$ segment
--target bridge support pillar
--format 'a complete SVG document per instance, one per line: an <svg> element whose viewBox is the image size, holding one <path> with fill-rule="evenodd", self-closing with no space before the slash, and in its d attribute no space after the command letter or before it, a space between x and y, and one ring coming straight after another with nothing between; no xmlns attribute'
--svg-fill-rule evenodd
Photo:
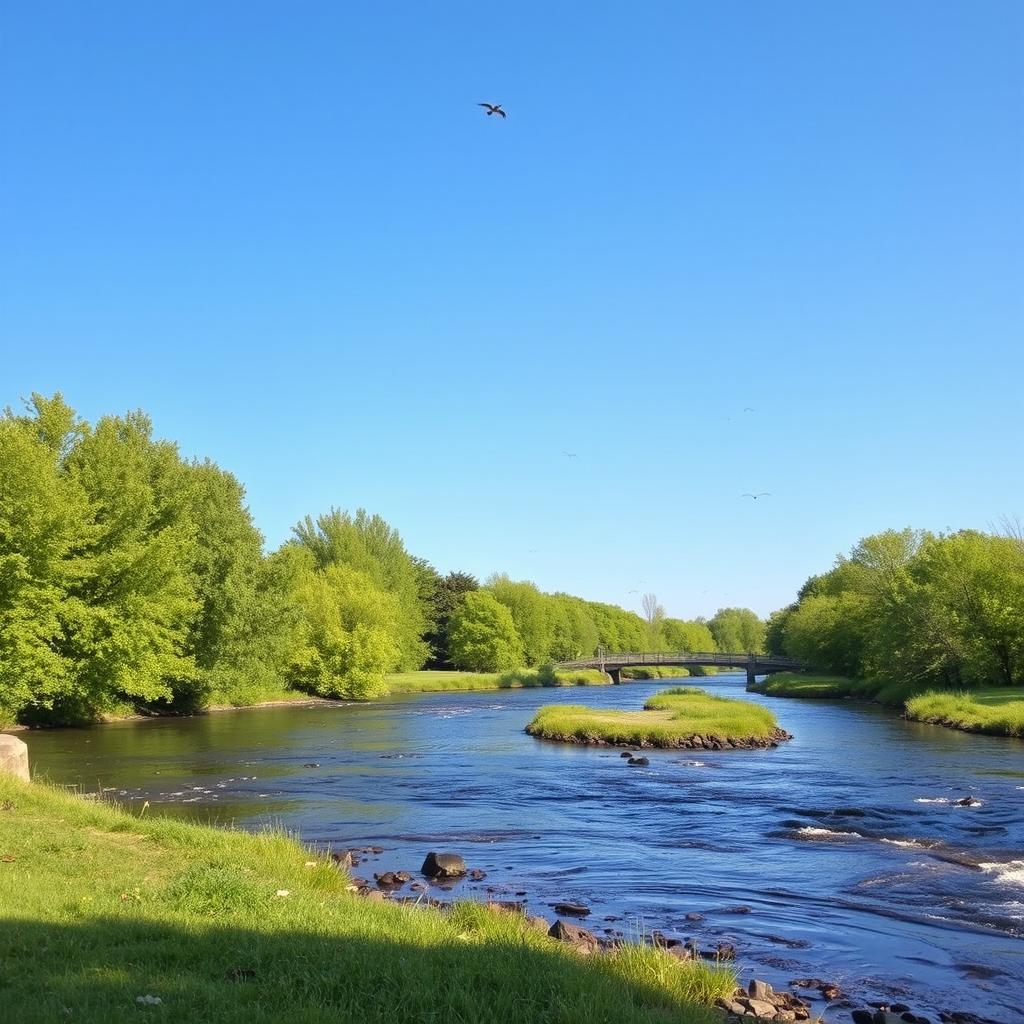
<svg viewBox="0 0 1024 1024"><path fill-rule="evenodd" d="M757 664L755 655L749 655L748 658L746 671L747 679L746 687L748 690L752 688L756 681L756 670Z"/></svg>
<svg viewBox="0 0 1024 1024"><path fill-rule="evenodd" d="M617 685L621 683L621 668L607 668L605 672L610 676L612 683Z"/></svg>

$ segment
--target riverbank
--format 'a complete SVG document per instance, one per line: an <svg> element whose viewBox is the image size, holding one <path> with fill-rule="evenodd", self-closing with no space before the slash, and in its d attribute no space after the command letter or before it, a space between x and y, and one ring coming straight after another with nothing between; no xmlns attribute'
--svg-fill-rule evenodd
<svg viewBox="0 0 1024 1024"><path fill-rule="evenodd" d="M372 901L348 891L349 881L325 853L307 849L280 833L249 834L131 813L40 784L26 784L0 776L0 960L5 966L4 1017L27 1024L65 1019L98 1024L134 1020L147 1013L171 1021L201 1020L210 1024L277 1024L285 1006L289 1018L315 1024L345 1020L457 1020L468 1022L619 1020L704 1024L721 1018L709 1005L732 992L736 979L730 970L698 961L684 962L657 948L629 945L600 956L582 956L571 946L546 936L519 914L490 912L477 904L456 904L449 912L397 905L380 896Z"/></svg>
<svg viewBox="0 0 1024 1024"><path fill-rule="evenodd" d="M579 705L549 705L541 708L526 728L527 733L538 738L582 744L717 750L772 747L791 736L779 727L772 712L753 703L712 695L697 688L676 688L651 696L639 712L601 710Z"/></svg>
<svg viewBox="0 0 1024 1024"><path fill-rule="evenodd" d="M748 687L750 691L775 697L805 699L854 699L874 702L901 712L907 719L964 731L1014 738L1024 738L1024 688L995 687L969 691L941 691L919 685L873 680L859 680L838 676L779 673Z"/></svg>
<svg viewBox="0 0 1024 1024"><path fill-rule="evenodd" d="M502 689L514 689L542 687L611 685L612 681L608 675L597 670L581 669L554 669L543 667L536 669L521 669L500 673L475 673L455 671L418 671L391 674L386 677L387 694Z"/></svg>

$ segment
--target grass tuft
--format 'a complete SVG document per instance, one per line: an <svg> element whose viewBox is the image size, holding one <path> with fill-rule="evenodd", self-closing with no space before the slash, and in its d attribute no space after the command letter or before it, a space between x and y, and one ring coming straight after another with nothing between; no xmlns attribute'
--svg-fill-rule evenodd
<svg viewBox="0 0 1024 1024"><path fill-rule="evenodd" d="M1019 689L1001 691L985 690L977 694L930 691L906 701L906 714L909 719L955 728L966 731L1011 737L1024 738L1024 691Z"/></svg>

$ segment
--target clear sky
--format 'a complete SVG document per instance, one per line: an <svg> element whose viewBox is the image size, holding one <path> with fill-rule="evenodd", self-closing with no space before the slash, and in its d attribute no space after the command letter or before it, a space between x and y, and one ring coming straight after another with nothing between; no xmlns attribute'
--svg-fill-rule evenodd
<svg viewBox="0 0 1024 1024"><path fill-rule="evenodd" d="M543 586L637 607L639 590L655 591L671 614L689 616L737 603L768 613L861 536L888 527L985 528L1024 510L1021 409L1024 392L1024 5L1016 0L547 2L513 3L161 2L6 0L0 33L0 405L58 389L87 418L142 406L187 455L209 456L238 475L271 546L302 516L336 506L377 511L399 528L411 549L444 570L505 571ZM483 115L482 100L504 103L508 120Z"/></svg>

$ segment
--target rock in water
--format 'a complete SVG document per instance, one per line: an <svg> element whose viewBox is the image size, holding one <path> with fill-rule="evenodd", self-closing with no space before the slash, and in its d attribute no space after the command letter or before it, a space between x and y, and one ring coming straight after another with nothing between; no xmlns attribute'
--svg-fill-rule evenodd
<svg viewBox="0 0 1024 1024"><path fill-rule="evenodd" d="M429 852L426 857L421 870L422 874L430 878L455 878L463 876L467 873L466 865L462 857L456 854Z"/></svg>
<svg viewBox="0 0 1024 1024"><path fill-rule="evenodd" d="M642 756L628 758L627 765L630 766L649 766L649 758Z"/></svg>

